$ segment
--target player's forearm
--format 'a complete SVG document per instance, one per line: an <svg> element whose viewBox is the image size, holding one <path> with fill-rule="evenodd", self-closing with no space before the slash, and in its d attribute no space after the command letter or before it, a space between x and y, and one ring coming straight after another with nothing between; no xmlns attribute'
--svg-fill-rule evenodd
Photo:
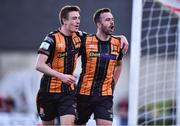
<svg viewBox="0 0 180 126"><path fill-rule="evenodd" d="M122 70L122 61L121 61L115 66L114 75L113 73L113 78L116 84L118 80Z"/></svg>

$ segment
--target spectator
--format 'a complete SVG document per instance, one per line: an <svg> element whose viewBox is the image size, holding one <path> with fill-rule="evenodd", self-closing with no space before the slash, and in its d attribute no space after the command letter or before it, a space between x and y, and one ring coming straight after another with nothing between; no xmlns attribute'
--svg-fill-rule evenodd
<svg viewBox="0 0 180 126"><path fill-rule="evenodd" d="M124 126L127 126L128 122L128 99L126 98L122 98L119 102L117 108L119 112L120 118L120 124Z"/></svg>

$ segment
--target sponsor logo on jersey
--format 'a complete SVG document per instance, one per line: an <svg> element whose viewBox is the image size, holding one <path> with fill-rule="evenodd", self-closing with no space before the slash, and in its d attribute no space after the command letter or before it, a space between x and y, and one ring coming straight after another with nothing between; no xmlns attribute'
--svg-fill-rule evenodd
<svg viewBox="0 0 180 126"><path fill-rule="evenodd" d="M58 58L66 57L67 56L67 52L59 52L58 54Z"/></svg>
<svg viewBox="0 0 180 126"><path fill-rule="evenodd" d="M46 42L42 42L41 46L40 47L41 49L48 50L50 45L50 44Z"/></svg>
<svg viewBox="0 0 180 126"><path fill-rule="evenodd" d="M100 57L104 59L115 60L117 59L117 56L112 54L107 53L103 53L95 52L91 51L89 54L90 57Z"/></svg>
<svg viewBox="0 0 180 126"><path fill-rule="evenodd" d="M98 52L92 52L92 51L89 53L90 57L100 57L100 53Z"/></svg>

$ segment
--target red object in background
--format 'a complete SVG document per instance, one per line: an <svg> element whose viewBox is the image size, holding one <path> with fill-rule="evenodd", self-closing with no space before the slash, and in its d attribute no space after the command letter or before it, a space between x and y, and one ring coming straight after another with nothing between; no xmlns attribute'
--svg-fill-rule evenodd
<svg viewBox="0 0 180 126"><path fill-rule="evenodd" d="M12 112L14 109L15 105L14 100L10 97L5 98L5 97L0 96L0 112Z"/></svg>

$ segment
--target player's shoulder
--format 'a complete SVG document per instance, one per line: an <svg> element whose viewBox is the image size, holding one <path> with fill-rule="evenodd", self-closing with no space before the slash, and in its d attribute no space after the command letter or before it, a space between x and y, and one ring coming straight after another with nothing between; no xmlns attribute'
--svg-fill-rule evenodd
<svg viewBox="0 0 180 126"><path fill-rule="evenodd" d="M59 30L55 30L48 33L49 36L56 36L54 35L59 33Z"/></svg>
<svg viewBox="0 0 180 126"><path fill-rule="evenodd" d="M111 38L118 42L121 42L121 36L119 35L120 36L116 35L111 35Z"/></svg>
<svg viewBox="0 0 180 126"><path fill-rule="evenodd" d="M121 41L121 37L116 35L111 35L111 43L115 44L116 45L120 45Z"/></svg>
<svg viewBox="0 0 180 126"><path fill-rule="evenodd" d="M89 34L88 33L87 38L95 37L96 39L96 35L94 34Z"/></svg>
<svg viewBox="0 0 180 126"><path fill-rule="evenodd" d="M98 42L99 40L96 36L95 34L88 34L86 38L86 42Z"/></svg>
<svg viewBox="0 0 180 126"><path fill-rule="evenodd" d="M52 43L56 42L55 41L55 34L56 34L60 31L56 30L54 31L52 31L48 33L44 39L44 41Z"/></svg>
<svg viewBox="0 0 180 126"><path fill-rule="evenodd" d="M122 39L121 38L120 36L116 35L111 35L112 38L118 40Z"/></svg>
<svg viewBox="0 0 180 126"><path fill-rule="evenodd" d="M86 36L86 40L91 40L92 42L92 39L95 40L97 39L95 34L89 34ZM94 38L96 39L93 39Z"/></svg>
<svg viewBox="0 0 180 126"><path fill-rule="evenodd" d="M76 32L75 32L77 36L82 37L80 38L84 38L89 34L83 31L78 31Z"/></svg>

